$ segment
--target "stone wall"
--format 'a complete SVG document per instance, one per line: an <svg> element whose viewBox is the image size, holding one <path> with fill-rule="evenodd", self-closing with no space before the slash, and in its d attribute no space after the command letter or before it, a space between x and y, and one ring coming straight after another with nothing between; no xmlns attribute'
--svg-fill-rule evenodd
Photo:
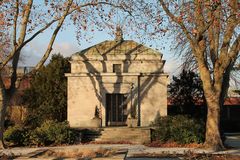
<svg viewBox="0 0 240 160"><path fill-rule="evenodd" d="M113 45L115 47L119 44L110 41L85 50L72 56L71 65L71 73L67 73L68 81L68 120L71 127L98 127L94 117L96 106L100 111L101 125L106 126L106 93L119 93L132 96L127 98L127 103L128 115L132 110L132 106L136 112L140 103L140 108L141 126L148 126L153 121L156 116L167 116L167 93L168 75L163 73L163 68L165 61L162 60L162 55L154 50L150 49L131 41L122 43L126 45L121 47L126 49L130 48L130 52L120 52L115 54L114 49L107 49L106 45ZM121 64L121 73L113 73L113 64Z"/></svg>
<svg viewBox="0 0 240 160"><path fill-rule="evenodd" d="M119 75L112 73L113 74L108 73L97 76L85 74L77 74L73 75L69 74L68 81L68 119L71 126L76 127L94 127L95 122L92 122L93 117L94 119L95 108L98 107L100 108L102 121L102 125L105 126L106 100L105 94L110 93L118 93L127 94L129 95L131 91L133 100L129 99L128 102L128 109L130 113L130 102L136 109L138 106L138 78L140 75L140 91L141 113L141 122L142 126L147 126L158 115L164 116L167 115L167 97L166 99L167 91L166 85L168 81L167 76L162 74L149 75L131 74L125 74ZM132 85L135 88L131 89Z"/></svg>
<svg viewBox="0 0 240 160"><path fill-rule="evenodd" d="M160 60L161 56L160 55L156 55L149 59L143 58L147 55L142 55L142 60L138 60L134 59L134 60L129 59L125 60L122 58L119 60L112 59L108 58L105 58L108 60L88 60L87 61L80 58L79 59L81 60L76 60L71 61L71 73L112 73L113 71L113 64L121 64L123 74L124 73L137 73L141 72L146 73L152 73L156 72L160 73L164 71L163 70L164 60L162 63ZM87 59L90 57L86 56ZM75 59L77 59L76 57L75 55ZM78 56L81 57L83 56Z"/></svg>

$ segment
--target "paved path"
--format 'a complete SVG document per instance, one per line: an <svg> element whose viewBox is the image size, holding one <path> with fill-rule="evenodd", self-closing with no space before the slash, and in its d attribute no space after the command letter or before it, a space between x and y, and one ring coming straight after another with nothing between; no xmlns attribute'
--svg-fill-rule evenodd
<svg viewBox="0 0 240 160"><path fill-rule="evenodd" d="M235 148L220 152L212 152L207 150L201 149L178 148L157 148L149 147L142 145L117 144L99 144L77 145L66 146L54 147L47 147L35 148L19 147L9 149L1 150L0 151L0 155L4 154L10 156L18 156L22 158L30 158L34 159L35 156L48 150L57 151L69 151L89 149L90 150L98 150L99 148L106 149L126 150L126 152L121 154L120 154L114 158L110 158L113 159L124 159L125 156L129 158L129 160L136 155L145 154L177 154L185 154L190 151L190 152L201 153L225 154L229 154L240 155L240 136L238 135L227 135L226 145L227 144ZM103 160L104 158L99 159L99 158L95 160ZM127 153L126 155L124 154Z"/></svg>
<svg viewBox="0 0 240 160"><path fill-rule="evenodd" d="M226 144L235 148L240 148L240 133L225 133L226 137L226 141L225 142Z"/></svg>
<svg viewBox="0 0 240 160"><path fill-rule="evenodd" d="M190 151L192 152L199 153L213 153L209 151L201 149L178 148L154 148L141 145L115 144L90 144L88 145L74 145L70 146L54 147L31 148L14 148L10 149L0 150L0 155L5 154L10 156L13 155L18 156L24 158L34 158L34 156L47 150L60 151L73 151L77 149L80 150L88 149L92 150L96 150L100 148L107 149L116 149L127 150L127 157L129 158L142 154L171 154L185 154ZM225 151L219 152L214 152L214 154L235 154L240 155L240 148L236 149L233 149ZM120 157L124 158L123 154Z"/></svg>

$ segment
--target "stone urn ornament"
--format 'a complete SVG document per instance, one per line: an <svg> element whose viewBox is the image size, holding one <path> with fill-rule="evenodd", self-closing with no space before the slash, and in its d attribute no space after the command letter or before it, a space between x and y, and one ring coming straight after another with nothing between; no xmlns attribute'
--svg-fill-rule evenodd
<svg viewBox="0 0 240 160"><path fill-rule="evenodd" d="M92 122L94 126L98 128L101 127L101 120L98 106L96 106L95 109L94 117L92 118Z"/></svg>
<svg viewBox="0 0 240 160"><path fill-rule="evenodd" d="M127 120L127 125L129 128L136 127L137 127L138 119L134 117L130 116L129 116Z"/></svg>

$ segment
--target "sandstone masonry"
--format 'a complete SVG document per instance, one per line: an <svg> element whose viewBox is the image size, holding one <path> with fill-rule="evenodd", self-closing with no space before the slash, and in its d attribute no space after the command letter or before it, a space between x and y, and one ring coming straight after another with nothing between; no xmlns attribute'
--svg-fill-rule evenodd
<svg viewBox="0 0 240 160"><path fill-rule="evenodd" d="M68 80L68 120L71 127L82 128L113 126L147 126L158 116L167 116L167 85L169 81L168 74L164 73L163 67L165 62L162 58L162 54L150 48L146 47L131 40L124 40L120 38L112 41L106 41L76 53L71 56L71 73L66 73Z"/></svg>

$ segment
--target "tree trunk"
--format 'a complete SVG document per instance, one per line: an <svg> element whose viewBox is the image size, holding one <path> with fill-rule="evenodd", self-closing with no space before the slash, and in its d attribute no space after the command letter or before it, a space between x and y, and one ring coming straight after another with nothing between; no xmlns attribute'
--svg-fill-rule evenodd
<svg viewBox="0 0 240 160"><path fill-rule="evenodd" d="M3 82L1 78L0 79L0 149L6 148L5 147L5 145L3 140L4 124L5 120L6 106L7 108L5 101L5 90Z"/></svg>
<svg viewBox="0 0 240 160"><path fill-rule="evenodd" d="M220 95L218 96L217 95L210 97L206 97L207 105L208 109L206 125L206 133L205 135L206 137L204 145L205 147L214 151L216 151L223 150L224 148L221 138L220 131L220 102L219 104Z"/></svg>

